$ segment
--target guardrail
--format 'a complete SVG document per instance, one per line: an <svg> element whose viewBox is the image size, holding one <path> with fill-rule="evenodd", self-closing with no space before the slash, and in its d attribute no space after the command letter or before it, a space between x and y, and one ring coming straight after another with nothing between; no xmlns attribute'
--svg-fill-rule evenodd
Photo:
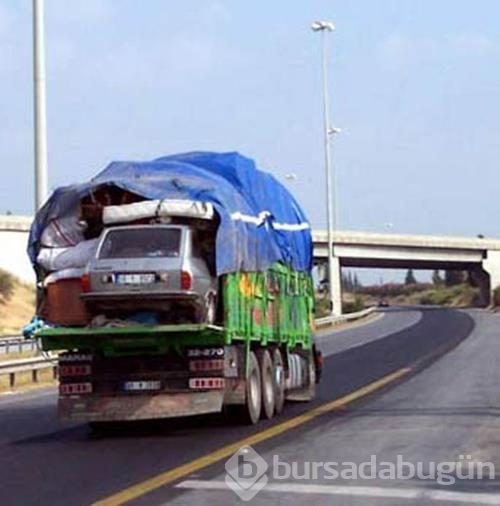
<svg viewBox="0 0 500 506"><path fill-rule="evenodd" d="M319 318L315 320L316 328L322 328L356 320L364 317L374 312L376 309L375 307L371 307L361 311L353 313L348 313L344 315L338 316L328 316L323 318Z"/></svg>
<svg viewBox="0 0 500 506"><path fill-rule="evenodd" d="M25 339L22 337L7 337L5 338L0 338L0 354L21 353L27 351L35 351L37 348L37 343L35 339Z"/></svg>
<svg viewBox="0 0 500 506"><path fill-rule="evenodd" d="M0 376L9 375L9 385L12 390L16 385L16 375L22 373L31 372L31 379L32 383L37 383L39 379L38 374L40 370L52 369L52 377L54 380L57 376L57 365L51 358L43 357L36 357L34 358L8 361L0 364Z"/></svg>

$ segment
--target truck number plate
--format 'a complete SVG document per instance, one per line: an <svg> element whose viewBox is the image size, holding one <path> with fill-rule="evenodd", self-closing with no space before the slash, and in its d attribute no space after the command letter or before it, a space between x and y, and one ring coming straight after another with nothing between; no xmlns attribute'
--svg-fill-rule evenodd
<svg viewBox="0 0 500 506"><path fill-rule="evenodd" d="M124 391L135 391L156 390L160 390L161 386L161 382L156 380L151 381L128 381L124 383Z"/></svg>
<svg viewBox="0 0 500 506"><path fill-rule="evenodd" d="M155 282L155 274L151 273L138 273L134 274L116 274L116 284L150 284Z"/></svg>

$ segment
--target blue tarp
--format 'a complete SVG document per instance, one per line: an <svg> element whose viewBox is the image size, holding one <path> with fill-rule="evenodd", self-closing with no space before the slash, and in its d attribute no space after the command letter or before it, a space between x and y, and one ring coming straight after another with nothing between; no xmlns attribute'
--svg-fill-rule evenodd
<svg viewBox="0 0 500 506"><path fill-rule="evenodd" d="M288 190L271 175L256 168L254 161L235 152L227 153L193 152L164 157L144 162L113 162L89 182L60 188L55 191L35 217L29 237L28 253L34 265L39 250L41 234L51 220L63 217L72 211L82 197L104 186L112 185L150 199L174 198L195 200L212 203L220 216L220 224L216 239L217 274L239 271L263 271L275 262L281 261L300 271L310 271L312 267L312 239L310 226L301 208Z"/></svg>

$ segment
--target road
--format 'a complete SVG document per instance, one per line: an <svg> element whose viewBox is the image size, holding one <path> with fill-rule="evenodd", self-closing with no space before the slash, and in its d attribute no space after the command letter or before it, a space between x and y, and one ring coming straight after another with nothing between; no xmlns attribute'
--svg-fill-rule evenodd
<svg viewBox="0 0 500 506"><path fill-rule="evenodd" d="M404 370L402 377L372 395L342 404L341 408L320 411L306 423L263 440L254 447L269 465L269 482L250 503L257 504L301 504L306 501L316 504L441 504L452 496L451 504L478 498L467 494L473 491L483 501L476 504L500 504L496 496L496 480L471 480L444 487L428 480L328 480L321 475L317 480L282 480L273 478L273 454L283 462L365 462L374 454L381 461L395 462L398 454L410 463L456 461L462 453L482 462L498 458L500 441L495 435L500 424L497 420L499 401L497 364L500 353L495 341L500 316L482 311L392 309L370 324L353 328L320 338L320 345L327 356L324 376L315 403L289 405L284 417L252 427L231 426L220 416L188 419L135 426L108 437L92 437L85 426L77 424L59 425L55 419L55 394L53 390L0 398L1 429L0 434L0 497L9 497L8 504L86 505L111 496L110 504L126 497L136 497L130 504L233 504L239 498L225 487L224 459L194 472L178 473L180 466L214 453L230 443L247 440L280 423L296 420L313 409L339 399L397 371ZM179 477L170 484L173 469ZM143 482L156 476L156 482ZM453 492L455 496L438 495ZM126 495L113 495L124 490ZM299 488L290 493L291 486Z"/></svg>

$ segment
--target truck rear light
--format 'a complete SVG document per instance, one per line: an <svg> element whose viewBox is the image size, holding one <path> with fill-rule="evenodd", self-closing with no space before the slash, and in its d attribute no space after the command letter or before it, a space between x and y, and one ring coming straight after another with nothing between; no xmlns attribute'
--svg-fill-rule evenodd
<svg viewBox="0 0 500 506"><path fill-rule="evenodd" d="M64 395L87 394L92 392L92 385L89 381L85 383L80 383L60 384L59 389L60 395Z"/></svg>
<svg viewBox="0 0 500 506"><path fill-rule="evenodd" d="M224 359L210 359L208 360L191 360L189 363L189 369L191 372L212 371L222 371L224 368Z"/></svg>
<svg viewBox="0 0 500 506"><path fill-rule="evenodd" d="M87 293L91 291L90 275L87 273L86 273L82 275L81 280L81 288L83 293Z"/></svg>
<svg viewBox="0 0 500 506"><path fill-rule="evenodd" d="M91 366L87 364L85 365L59 365L59 377L76 376L87 376L91 374Z"/></svg>
<svg viewBox="0 0 500 506"><path fill-rule="evenodd" d="M189 378L189 388L192 389L223 389L225 385L225 381L224 378Z"/></svg>
<svg viewBox="0 0 500 506"><path fill-rule="evenodd" d="M186 271L182 271L181 274L181 289L186 290L190 290L192 286L192 278L190 273Z"/></svg>

